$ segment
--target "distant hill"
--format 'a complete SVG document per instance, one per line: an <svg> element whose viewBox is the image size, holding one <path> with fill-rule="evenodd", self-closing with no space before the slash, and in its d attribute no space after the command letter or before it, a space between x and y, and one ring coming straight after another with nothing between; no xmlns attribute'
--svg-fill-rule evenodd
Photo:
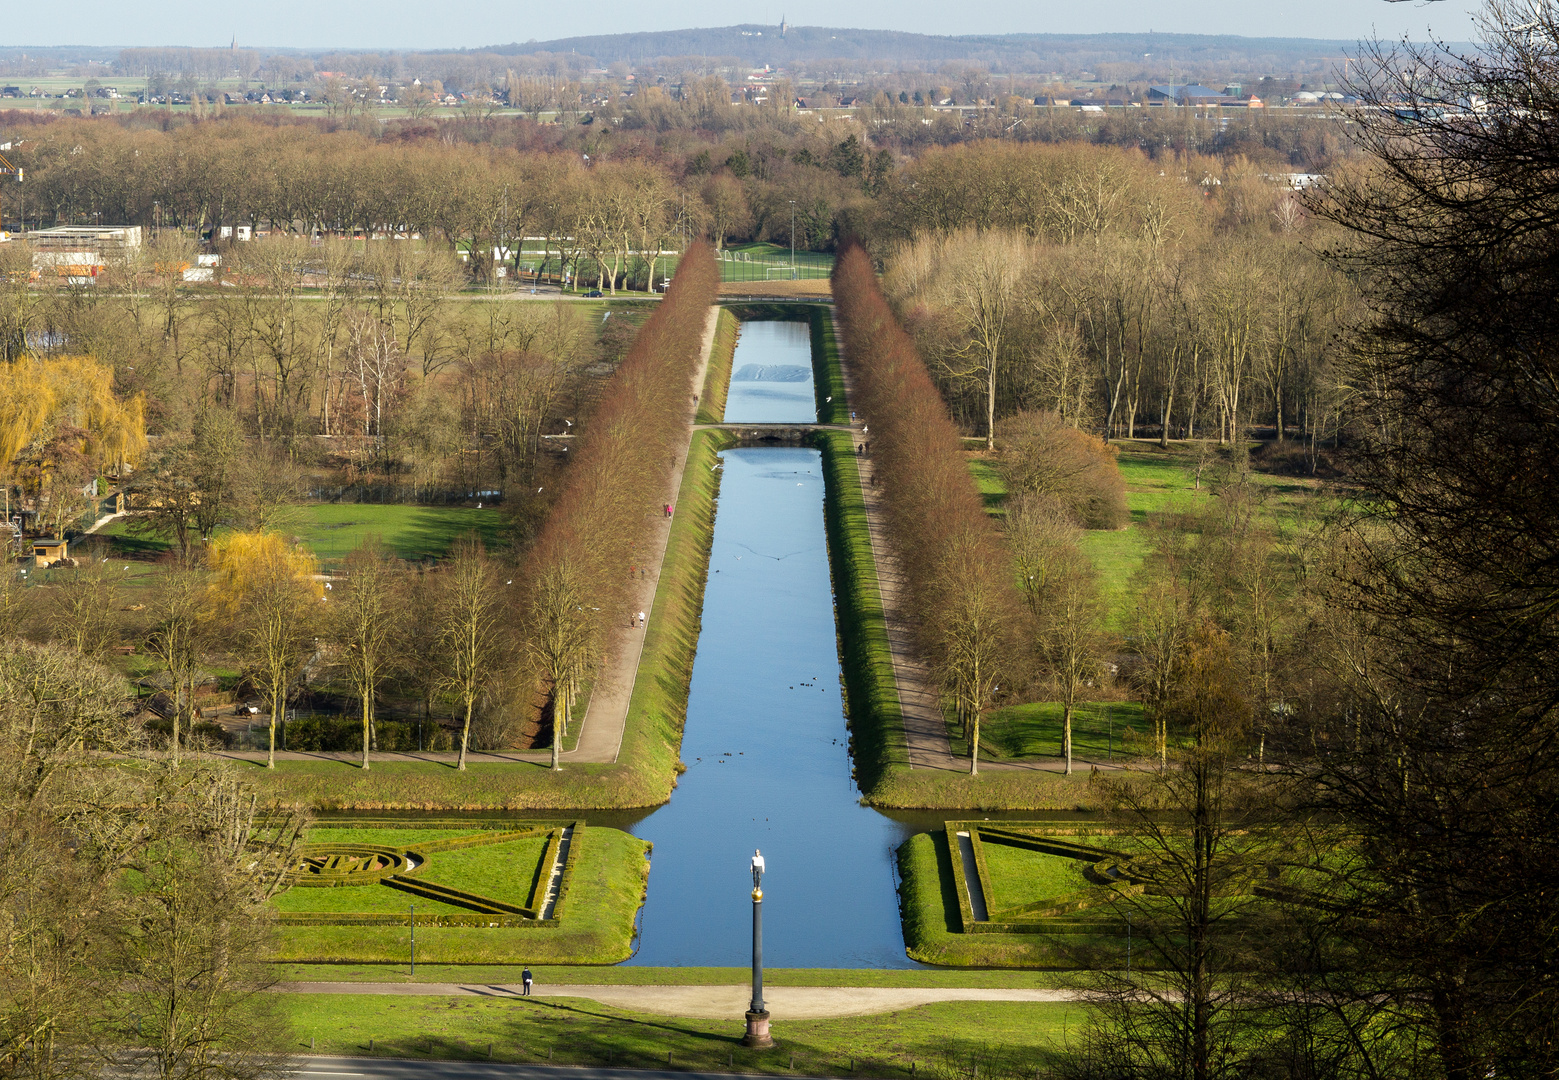
<svg viewBox="0 0 1559 1080"><path fill-rule="evenodd" d="M1074 71L1101 63L1142 65L1147 53L1149 66L1211 64L1251 71L1288 71L1311 68L1358 51L1358 43L1312 39L1266 38L1160 33L1090 34L1034 34L937 36L877 30L790 26L782 36L778 27L748 24L730 27L586 36L493 46L471 51L507 55L577 53L593 58L602 65L620 62L639 64L665 58L692 57L729 58L754 67L791 65L829 60L880 61L887 70L902 70L968 61L1013 72Z"/></svg>

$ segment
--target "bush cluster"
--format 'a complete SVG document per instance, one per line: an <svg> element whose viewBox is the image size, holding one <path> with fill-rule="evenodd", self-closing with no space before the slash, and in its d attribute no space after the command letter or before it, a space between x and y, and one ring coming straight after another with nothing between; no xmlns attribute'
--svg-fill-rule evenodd
<svg viewBox="0 0 1559 1080"><path fill-rule="evenodd" d="M1046 410L1024 410L999 422L997 429L1001 451L1000 466L1011 492L1028 492L1054 503L1074 525L1088 529L1120 529L1129 523L1125 484L1118 465L1119 450L1102 439L1070 424L1057 412Z"/></svg>

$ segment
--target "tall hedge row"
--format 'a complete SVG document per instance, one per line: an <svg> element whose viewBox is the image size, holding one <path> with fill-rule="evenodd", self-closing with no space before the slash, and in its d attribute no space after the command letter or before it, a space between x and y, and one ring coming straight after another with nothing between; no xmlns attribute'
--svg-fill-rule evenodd
<svg viewBox="0 0 1559 1080"><path fill-rule="evenodd" d="M848 245L835 264L833 290L846 351L855 382L852 404L865 421L872 468L885 505L888 539L902 567L909 609L916 620L919 644L964 725L977 724L980 712L988 707L998 681L1012 667L1013 637L1020 617L1011 560L1000 532L985 511L948 410L907 332L900 326L882 292L869 256L858 244Z"/></svg>
<svg viewBox="0 0 1559 1080"><path fill-rule="evenodd" d="M566 567L568 580L577 583L580 609L590 613L588 630L597 647L609 619L624 618L633 568L642 564L648 525L670 498L670 479L678 457L686 450L693 409L694 382L710 307L717 301L720 272L711 247L702 241L688 249L663 300L641 329L621 365L607 383L592 415L583 423L563 489L529 554L525 579L533 591L552 572Z"/></svg>

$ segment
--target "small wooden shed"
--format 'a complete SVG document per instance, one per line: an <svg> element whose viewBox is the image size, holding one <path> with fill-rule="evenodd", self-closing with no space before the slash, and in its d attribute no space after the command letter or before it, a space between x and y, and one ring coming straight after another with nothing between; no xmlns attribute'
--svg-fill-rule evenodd
<svg viewBox="0 0 1559 1080"><path fill-rule="evenodd" d="M67 540L48 537L42 537L32 540L35 563L39 567L47 567L60 560L67 558Z"/></svg>

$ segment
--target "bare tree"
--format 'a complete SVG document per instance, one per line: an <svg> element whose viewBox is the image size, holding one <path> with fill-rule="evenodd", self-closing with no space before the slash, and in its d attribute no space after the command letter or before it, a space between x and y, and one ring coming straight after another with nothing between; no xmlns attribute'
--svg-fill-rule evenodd
<svg viewBox="0 0 1559 1080"><path fill-rule="evenodd" d="M457 768L465 771L472 716L482 690L493 674L499 648L498 631L499 606L495 592L495 579L483 545L474 537L467 537L457 544L443 583L439 621L439 650L444 672L444 685L456 695L464 714Z"/></svg>
<svg viewBox="0 0 1559 1080"><path fill-rule="evenodd" d="M1066 761L1066 774L1072 774L1072 726L1075 709L1084 688L1094 684L1103 669L1103 610L1093 563L1078 549L1079 532L1066 520L1065 511L1032 494L1008 510L1008 534L1029 614L1034 647L1045 677L1063 708L1062 754Z"/></svg>
<svg viewBox="0 0 1559 1080"><path fill-rule="evenodd" d="M211 609L208 574L191 568L180 568L163 576L148 605L151 624L145 636L147 650L160 661L169 676L174 707L170 742L174 768L181 763L181 726L186 733L192 724L194 687L206 644L206 632L210 624Z"/></svg>
<svg viewBox="0 0 1559 1080"><path fill-rule="evenodd" d="M360 699L363 736L362 769L370 769L369 750L376 749L375 704L380 685L392 675L397 655L395 638L406 611L402 575L398 563L376 538L369 538L349 555L345 564L345 577L340 589L332 591L331 621L336 641L343 650L347 674Z"/></svg>
<svg viewBox="0 0 1559 1080"><path fill-rule="evenodd" d="M560 751L580 682L594 660L598 618L582 578L583 567L577 561L561 559L543 567L531 590L530 618L527 646L552 690L552 769L560 769Z"/></svg>
<svg viewBox="0 0 1559 1080"><path fill-rule="evenodd" d="M977 378L985 386L987 450L994 450L998 370L1004 359L1004 347L1024 286L1024 277L1034 257L1031 242L1016 233L965 231L948 236L921 240L901 255L906 279L899 287L905 295L921 295L940 306L955 324L954 345L946 360L951 376L962 379Z"/></svg>
<svg viewBox="0 0 1559 1080"><path fill-rule="evenodd" d="M1273 908L1257 894L1279 849L1278 832L1270 827L1273 794L1240 768L1247 744L1250 710L1243 693L1245 680L1221 631L1207 623L1198 627L1173 690L1171 706L1191 743L1176 751L1172 763L1147 774L1102 780L1115 819L1130 831L1136 843L1116 865L1122 887L1112 890L1110 902L1122 922L1130 918L1135 956L1128 967L1118 955L1095 958L1087 997L1093 1013L1083 1052L1057 1070L1064 1076L1134 1076L1202 1080L1251 1074L1262 1052L1254 973L1262 918Z"/></svg>

